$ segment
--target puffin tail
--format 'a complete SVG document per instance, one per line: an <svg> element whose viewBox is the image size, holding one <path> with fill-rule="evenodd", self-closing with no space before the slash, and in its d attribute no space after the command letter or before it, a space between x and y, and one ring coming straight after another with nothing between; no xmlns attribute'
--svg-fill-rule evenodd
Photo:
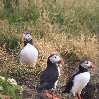
<svg viewBox="0 0 99 99"><path fill-rule="evenodd" d="M73 81L71 80L69 81L68 81L66 85L62 87L65 87L65 90L61 93L69 93L72 88L73 84Z"/></svg>
<svg viewBox="0 0 99 99"><path fill-rule="evenodd" d="M69 89L67 85L61 87L64 88L65 87L64 91L61 92L63 93L69 93L70 91L70 87Z"/></svg>
<svg viewBox="0 0 99 99"><path fill-rule="evenodd" d="M68 93L70 92L66 89L61 93Z"/></svg>
<svg viewBox="0 0 99 99"><path fill-rule="evenodd" d="M45 84L40 85L38 89L38 91L43 91L41 90L46 89L49 84L47 83L43 83Z"/></svg>

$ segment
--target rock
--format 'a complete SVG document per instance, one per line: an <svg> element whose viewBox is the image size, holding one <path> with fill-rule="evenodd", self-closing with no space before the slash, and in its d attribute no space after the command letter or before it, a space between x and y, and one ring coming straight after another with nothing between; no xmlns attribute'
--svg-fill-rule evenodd
<svg viewBox="0 0 99 99"><path fill-rule="evenodd" d="M82 92L82 99L99 99L99 83L93 84L89 83Z"/></svg>

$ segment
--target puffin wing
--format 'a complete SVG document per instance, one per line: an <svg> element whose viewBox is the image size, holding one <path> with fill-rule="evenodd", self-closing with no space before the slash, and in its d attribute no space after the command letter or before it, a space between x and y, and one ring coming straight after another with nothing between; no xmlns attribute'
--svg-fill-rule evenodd
<svg viewBox="0 0 99 99"><path fill-rule="evenodd" d="M71 78L66 84L66 85L62 87L65 87L65 90L61 93L69 93L72 88L73 84L73 80Z"/></svg>
<svg viewBox="0 0 99 99"><path fill-rule="evenodd" d="M65 87L65 90L61 93L69 93L71 91L73 84L74 77L80 73L78 72L74 74L69 80L66 84L66 85L62 87Z"/></svg>
<svg viewBox="0 0 99 99"><path fill-rule="evenodd" d="M40 77L40 85L39 89L41 90L46 89L50 89L54 87L54 83L58 80L58 73L56 72L49 71L47 68L42 74Z"/></svg>

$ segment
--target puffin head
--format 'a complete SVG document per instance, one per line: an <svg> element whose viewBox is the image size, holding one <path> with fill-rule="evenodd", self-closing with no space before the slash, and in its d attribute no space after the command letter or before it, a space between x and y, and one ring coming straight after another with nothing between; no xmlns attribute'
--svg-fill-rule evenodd
<svg viewBox="0 0 99 99"><path fill-rule="evenodd" d="M27 32L23 34L22 37L22 41L24 44L24 46L26 46L28 42L29 43L32 44L32 37L30 33L28 32Z"/></svg>
<svg viewBox="0 0 99 99"><path fill-rule="evenodd" d="M97 67L94 65L96 64L94 64L91 62L87 60L85 60L81 62L80 66L86 69L93 68Z"/></svg>
<svg viewBox="0 0 99 99"><path fill-rule="evenodd" d="M63 65L64 63L63 59L58 55L56 54L51 54L48 58L48 63L56 64L60 64Z"/></svg>

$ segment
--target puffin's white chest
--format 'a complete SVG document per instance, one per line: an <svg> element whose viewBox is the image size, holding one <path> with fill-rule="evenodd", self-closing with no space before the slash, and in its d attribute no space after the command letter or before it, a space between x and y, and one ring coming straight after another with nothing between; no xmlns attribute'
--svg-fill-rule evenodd
<svg viewBox="0 0 99 99"><path fill-rule="evenodd" d="M38 51L35 47L30 44L28 44L21 50L20 55L20 62L23 63L32 63L36 61L38 57Z"/></svg>
<svg viewBox="0 0 99 99"><path fill-rule="evenodd" d="M77 93L81 93L82 89L86 86L90 79L90 73L88 72L83 72L85 73L81 73L77 75L76 75L73 81L73 86L71 90L71 91L73 94Z"/></svg>
<svg viewBox="0 0 99 99"><path fill-rule="evenodd" d="M61 75L60 72L60 67L58 66L57 70L58 68L58 72L59 76Z"/></svg>
<svg viewBox="0 0 99 99"><path fill-rule="evenodd" d="M54 85L54 89L56 89L56 88L58 81L59 80L57 80ZM58 72L59 76L61 75L60 72L60 67L58 66L57 70L58 68Z"/></svg>

